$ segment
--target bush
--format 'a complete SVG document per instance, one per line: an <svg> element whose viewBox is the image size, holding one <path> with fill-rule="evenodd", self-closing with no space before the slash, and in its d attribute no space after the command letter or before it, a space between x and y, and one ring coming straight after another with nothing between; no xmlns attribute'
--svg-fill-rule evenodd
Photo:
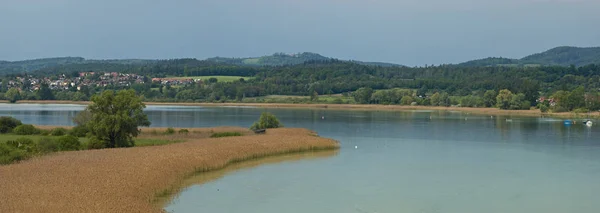
<svg viewBox="0 0 600 213"><path fill-rule="evenodd" d="M26 138L19 138L13 141L7 141L6 144L13 147L24 151L28 153L33 153L37 151L36 143L35 145L32 139Z"/></svg>
<svg viewBox="0 0 600 213"><path fill-rule="evenodd" d="M263 112L265 113L262 113L258 121L253 124L250 128L252 130L262 129L275 128L279 128L284 126L282 125L281 125L278 119L272 114L267 112Z"/></svg>
<svg viewBox="0 0 600 213"><path fill-rule="evenodd" d="M167 128L167 129L164 133L164 134L169 135L171 135L175 133L175 130L172 128L171 127Z"/></svg>
<svg viewBox="0 0 600 213"><path fill-rule="evenodd" d="M575 113L588 113L589 111L588 109L582 108L578 108L572 111Z"/></svg>
<svg viewBox="0 0 600 213"><path fill-rule="evenodd" d="M189 132L189 130L187 129L181 129L177 132L180 134L186 134L186 136Z"/></svg>
<svg viewBox="0 0 600 213"><path fill-rule="evenodd" d="M90 138L87 144L87 149L102 149L106 148L106 144L105 142L100 140L96 138Z"/></svg>
<svg viewBox="0 0 600 213"><path fill-rule="evenodd" d="M53 129L50 133L52 136L62 136L66 134L67 134L67 130L63 128L57 128Z"/></svg>
<svg viewBox="0 0 600 213"><path fill-rule="evenodd" d="M26 159L28 155L25 150L18 149L4 143L0 143L0 164L9 164L18 161Z"/></svg>
<svg viewBox="0 0 600 213"><path fill-rule="evenodd" d="M539 106L540 112L544 113L548 112L549 108L548 106L542 104L542 105Z"/></svg>
<svg viewBox="0 0 600 213"><path fill-rule="evenodd" d="M15 134L20 135L31 135L38 134L39 132L39 130L32 125L28 124L24 124L26 125L20 125L14 128L13 131Z"/></svg>
<svg viewBox="0 0 600 213"><path fill-rule="evenodd" d="M78 150L81 148L81 144L78 138L74 136L70 135L66 135L59 138L58 137L59 150L64 151L69 151Z"/></svg>
<svg viewBox="0 0 600 213"><path fill-rule="evenodd" d="M81 126L76 126L72 128L69 132L69 134L78 137L85 137L89 131L89 129L85 126L83 126L79 125Z"/></svg>
<svg viewBox="0 0 600 213"><path fill-rule="evenodd" d="M1 118L0 116L0 133L7 133L11 132L14 128L20 125L22 125L21 121L11 117L2 116Z"/></svg>
<svg viewBox="0 0 600 213"><path fill-rule="evenodd" d="M41 138L41 139L37 141L37 146L38 152L43 153L47 153L56 152L60 150L59 144L57 141L50 138L44 137L46 138Z"/></svg>
<svg viewBox="0 0 600 213"><path fill-rule="evenodd" d="M51 131L49 130L39 130L39 134L43 136L49 136Z"/></svg>
<svg viewBox="0 0 600 213"><path fill-rule="evenodd" d="M220 132L218 133L214 133L209 137L213 138L228 137L238 136L242 136L243 135L239 132Z"/></svg>

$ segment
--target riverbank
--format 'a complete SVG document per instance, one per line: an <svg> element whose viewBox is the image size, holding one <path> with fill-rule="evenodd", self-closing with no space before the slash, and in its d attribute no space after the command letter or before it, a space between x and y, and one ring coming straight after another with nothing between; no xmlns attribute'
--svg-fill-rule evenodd
<svg viewBox="0 0 600 213"><path fill-rule="evenodd" d="M506 115L529 116L533 116L537 117L544 116L549 117L572 118L593 118L600 119L600 112L582 113L565 112L557 113L543 113L536 109L528 110L501 110L497 108L482 108L460 107L419 106L385 105L357 104L298 104L276 103L200 103L156 102L145 102L146 105L152 105L191 106L220 107L226 106L237 107L279 108L297 108L320 109L345 110L358 110L381 111L396 111L419 110L452 111L456 111L484 115ZM79 101L20 101L17 103L46 104L77 104L86 105L91 102Z"/></svg>
<svg viewBox="0 0 600 213"><path fill-rule="evenodd" d="M162 206L156 204L157 197L165 196L177 190L186 177L191 174L225 168L231 163L268 156L308 151L337 149L339 145L337 141L316 136L313 132L303 129L282 128L284 129L270 129L263 135L252 134L235 137L194 139L184 142L160 146L62 152L0 167L0 212L162 212ZM151 128L143 131L153 131ZM195 129L189 129L191 133Z"/></svg>

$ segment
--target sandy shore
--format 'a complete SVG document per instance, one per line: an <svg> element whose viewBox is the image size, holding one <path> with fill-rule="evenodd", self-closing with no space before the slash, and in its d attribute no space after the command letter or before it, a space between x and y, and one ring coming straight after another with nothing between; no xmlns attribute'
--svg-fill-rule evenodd
<svg viewBox="0 0 600 213"><path fill-rule="evenodd" d="M285 129L269 129L265 135L251 135L237 137L196 139L186 142L159 146L65 152L58 153L0 167L0 212L162 212L162 206L156 202L157 196L165 196L176 190L189 175L199 171L208 171L223 168L234 162L272 155L324 149L335 149L339 147L339 143L331 139L322 138L305 129Z"/></svg>
<svg viewBox="0 0 600 213"><path fill-rule="evenodd" d="M580 114L570 112L558 113L541 113L538 109L526 110L501 110L497 108L482 108L460 107L447 107L425 106L412 106L390 105L375 105L353 104L297 104L275 103L187 103L153 102L145 102L146 105L162 105L185 106L202 106L209 107L232 106L248 107L269 108L298 108L321 109L344 110L358 110L381 111L395 111L418 110L456 111L465 112L476 114L489 115L507 115L530 116L543 116L569 118L581 118L588 117L588 113ZM20 101L18 103L54 104L88 104L91 102L75 101ZM600 118L600 112L589 113L589 117L596 118Z"/></svg>

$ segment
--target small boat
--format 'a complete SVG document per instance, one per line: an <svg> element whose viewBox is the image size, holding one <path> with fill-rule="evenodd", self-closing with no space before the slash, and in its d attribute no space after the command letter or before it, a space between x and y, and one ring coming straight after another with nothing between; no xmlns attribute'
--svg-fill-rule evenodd
<svg viewBox="0 0 600 213"><path fill-rule="evenodd" d="M573 124L573 121L569 120L565 120L564 123L564 125L569 126Z"/></svg>
<svg viewBox="0 0 600 213"><path fill-rule="evenodd" d="M593 124L594 123L590 120L586 120L588 121L583 122L583 124L589 127L591 127Z"/></svg>

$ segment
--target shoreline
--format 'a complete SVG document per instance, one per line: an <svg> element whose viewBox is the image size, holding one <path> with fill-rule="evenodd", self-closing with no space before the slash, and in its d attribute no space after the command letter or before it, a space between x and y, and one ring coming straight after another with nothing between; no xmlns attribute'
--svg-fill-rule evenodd
<svg viewBox="0 0 600 213"><path fill-rule="evenodd" d="M588 118L588 113L581 113L567 112L555 113L551 112L547 113L543 113L538 110L501 110L497 108L483 108L461 107L418 106L387 105L355 104L300 104L278 103L196 103L174 102L143 102L149 106L192 106L215 107L246 107L271 108L313 109L340 110L355 110L378 111L399 111L422 110L449 111L454 111L485 115L509 115L537 117L579 118ZM18 101L17 104L68 104L87 105L92 102L86 101L26 101ZM589 115L590 118L600 119L600 112L591 112ZM5 101L1 103L9 103Z"/></svg>
<svg viewBox="0 0 600 213"><path fill-rule="evenodd" d="M287 154L339 149L339 143L332 139L318 137L315 133L305 129L283 128L281 129L269 129L266 134L219 138L194 139L184 142L160 146L141 147L61 152L32 159L13 164L0 166L0 184L3 188L0 192L0 212L163 212L164 207L158 201L161 197L170 196L180 190L186 178L198 173L220 170L239 162Z"/></svg>

